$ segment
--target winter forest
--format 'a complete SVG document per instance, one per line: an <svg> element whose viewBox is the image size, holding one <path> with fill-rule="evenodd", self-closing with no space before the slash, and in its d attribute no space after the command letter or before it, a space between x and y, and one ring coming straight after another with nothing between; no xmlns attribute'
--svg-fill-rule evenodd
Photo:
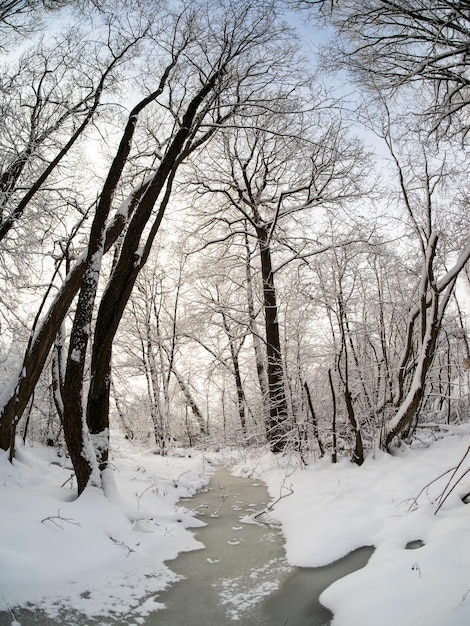
<svg viewBox="0 0 470 626"><path fill-rule="evenodd" d="M470 424L470 202L468 133L470 128L470 4L465 0L112 0L6 0L0 4L0 445L6 468L20 461L23 450L48 449L70 462L72 494L80 500L90 490L111 490L113 438L144 447L165 462L177 451L263 450L275 458L293 458L303 468L317 461L361 467L371 456L385 459L428 439ZM458 467L458 451L450 461Z"/></svg>

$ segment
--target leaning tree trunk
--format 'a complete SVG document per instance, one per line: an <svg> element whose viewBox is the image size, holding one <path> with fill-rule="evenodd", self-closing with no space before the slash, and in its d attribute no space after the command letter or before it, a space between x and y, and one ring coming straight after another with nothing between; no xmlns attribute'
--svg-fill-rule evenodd
<svg viewBox="0 0 470 626"><path fill-rule="evenodd" d="M395 437L399 435L408 427L417 416L424 397L426 380L434 359L436 345L440 330L445 309L455 285L455 279L443 295L439 306L439 295L436 290L432 294L431 303L427 311L426 324L426 330L422 339L418 357L418 362L414 372L410 388L395 416L386 426L383 439L383 448L388 449Z"/></svg>
<svg viewBox="0 0 470 626"><path fill-rule="evenodd" d="M408 427L417 416L424 397L426 380L432 365L444 314L454 289L458 274L470 256L470 241L454 266L443 279L436 282L433 275L433 261L435 256L437 243L437 235L432 234L428 241L422 277L419 290L420 304L412 309L410 316L409 330L404 354L409 355L408 345L412 342L412 332L415 328L415 321L419 318L421 322L417 340L418 346L416 364L414 368L410 385L406 394L400 389L401 400L396 415L385 425L382 440L382 447L387 450L395 437L399 435ZM402 358L402 366L406 361Z"/></svg>
<svg viewBox="0 0 470 626"><path fill-rule="evenodd" d="M93 343L91 366L91 381L88 395L87 414L87 424L92 437L101 440L109 430L109 403L112 347L117 330L137 277L148 257L152 243L160 226L170 195L173 178L180 164L191 151L191 141L199 123L198 116L204 103L213 90L224 73L222 68L213 73L189 103L181 120L181 125L170 144L143 196L141 201L128 226L119 257L103 295L97 315ZM155 205L165 186L166 190L148 236L142 250L142 236L152 217ZM108 456L108 447L102 447L99 451L98 463L102 468L106 467ZM205 135L208 139L212 130ZM204 141L200 140L195 144L199 145Z"/></svg>
<svg viewBox="0 0 470 626"><path fill-rule="evenodd" d="M84 418L83 401L84 374L93 313L105 244L106 224L116 190L129 157L133 138L140 113L162 93L175 60L173 60L164 71L158 88L137 104L130 113L114 158L107 175L91 226L84 272L71 332L64 388L64 417L66 422L70 422L64 432L67 447L71 455L72 465L83 465L83 458L77 458L73 451L78 445L68 439L68 434L74 437L80 433L83 440L81 448L86 449L87 443L86 438L91 436L100 472L106 470L109 444L109 429L101 429L97 432L88 433ZM94 469L94 463L87 457L90 478ZM83 490L86 484L79 484L79 495ZM110 372L107 383L109 390ZM109 411L109 391L108 392L108 413ZM145 198L149 190L142 196Z"/></svg>
<svg viewBox="0 0 470 626"><path fill-rule="evenodd" d="M40 324L29 344L24 357L22 366L11 392L2 396L3 401L0 410L0 448L7 450L14 438L16 426L23 415L33 394L37 383L42 372L55 339L75 297L80 288L86 265L85 257L81 257L76 263L66 277L42 322ZM106 230L105 251L106 253L116 241L123 230L128 218L132 214L140 199L147 185L143 184L136 187L130 195L129 199L121 205L127 210L118 212Z"/></svg>
<svg viewBox="0 0 470 626"><path fill-rule="evenodd" d="M189 385L183 378L173 364L171 372L175 377L180 388L185 398L187 406L189 407L198 424L201 435L208 435L208 426L198 405L190 390Z"/></svg>

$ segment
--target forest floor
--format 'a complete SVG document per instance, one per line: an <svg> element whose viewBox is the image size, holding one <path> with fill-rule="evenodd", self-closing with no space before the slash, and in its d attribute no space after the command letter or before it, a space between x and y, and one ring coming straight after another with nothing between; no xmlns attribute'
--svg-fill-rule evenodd
<svg viewBox="0 0 470 626"><path fill-rule="evenodd" d="M0 454L0 611L8 612L14 625L17 607L29 606L44 610L53 617L66 607L108 624L107 617L133 613L135 625L143 622L143 617L159 607L154 595L175 579L166 562L182 551L200 548L189 529L200 524L180 501L207 483L215 462L229 464L236 475L260 478L266 482L274 504L269 513L283 525L288 562L300 566L320 566L332 561L363 545L375 546L375 551L366 567L334 583L320 596L323 603L335 613L334 626L416 626L467 626L470 622L470 505L463 504L461 497L470 490L470 425L427 431L411 447L403 446L390 456L381 452L369 456L361 468L343 460L334 465L326 458L313 460L305 467L296 455L275 456L263 450L222 451L216 454L180 450L165 458L125 440L119 433L113 433L112 469L106 481L106 494L92 487L76 499L69 459L52 448L22 445L12 466L5 452Z"/></svg>

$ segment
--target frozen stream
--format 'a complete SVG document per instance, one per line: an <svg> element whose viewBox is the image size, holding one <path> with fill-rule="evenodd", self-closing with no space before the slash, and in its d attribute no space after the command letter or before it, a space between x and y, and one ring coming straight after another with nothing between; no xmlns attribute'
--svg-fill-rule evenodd
<svg viewBox="0 0 470 626"><path fill-rule="evenodd" d="M182 554L174 561L169 563L172 570L184 578L159 595L157 600L165 604L166 608L148 617L144 626L183 626L188 625L221 626L233 624L237 626L324 626L330 623L331 613L320 604L318 598L321 592L335 580L365 565L373 550L369 548L363 548L329 566L321 568L292 568L285 560L282 534L279 527L261 521L253 523L253 516L266 507L270 500L265 484L253 479L234 477L220 466L211 480L209 490L198 494L187 503L207 525L195 531L196 538L204 544L205 549Z"/></svg>
<svg viewBox="0 0 470 626"><path fill-rule="evenodd" d="M325 626L331 623L332 614L320 604L318 599L321 592L335 580L365 566L372 552L372 548L363 548L326 567L318 568L293 568L285 560L282 531L265 514L255 517L270 501L266 486L257 480L232 476L220 465L211 479L208 489L200 492L181 505L196 512L198 518L205 522L206 526L194 529L195 537L206 547L182 554L166 564L181 578L164 591L153 597L157 603L166 607L150 614L145 618L131 614L120 618L90 619L68 610L54 620L35 610L15 610L15 616L21 626L53 626L71 624L78 626L313 626ZM0 612L0 626L11 626L13 616Z"/></svg>

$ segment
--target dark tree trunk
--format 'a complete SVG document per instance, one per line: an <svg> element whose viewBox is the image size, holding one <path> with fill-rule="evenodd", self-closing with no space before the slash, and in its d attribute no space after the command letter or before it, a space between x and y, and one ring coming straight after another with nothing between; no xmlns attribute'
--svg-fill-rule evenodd
<svg viewBox="0 0 470 626"><path fill-rule="evenodd" d="M250 261L250 251L247 231L245 237L246 258L245 265L246 284L247 294L247 305L249 326L252 337L258 381L261 394L262 402L264 423L268 435L269 411L269 388L264 360L263 348L256 320L256 314L254 302L251 266Z"/></svg>
<svg viewBox="0 0 470 626"><path fill-rule="evenodd" d="M324 447L319 433L317 419L312 402L310 390L308 385L306 381L304 383L304 387L307 399L307 402L311 418L313 429L313 433L318 445L320 452L320 456L323 457L324 455Z"/></svg>
<svg viewBox="0 0 470 626"><path fill-rule="evenodd" d="M223 326L229 341L229 347L233 368L237 397L237 405L242 431L246 436L246 417L245 396L243 388L238 354L239 355L240 347L236 348L234 336L230 328L225 312L222 308L220 312L222 316Z"/></svg>
<svg viewBox="0 0 470 626"><path fill-rule="evenodd" d="M237 396L238 411L240 419L240 422L243 434L246 435L246 419L245 398L242 383L238 357L235 353L232 357L234 368L234 373L236 386Z"/></svg>
<svg viewBox="0 0 470 626"><path fill-rule="evenodd" d="M341 337L341 352L338 358L338 372L344 387L344 397L348 419L353 430L355 442L352 460L358 465L362 465L364 461L364 452L360 424L355 414L350 387L349 374L349 360L347 340L346 334L348 331L346 323L346 316L342 291L338 295L338 318ZM344 371L342 371L340 366L341 356L344 360Z"/></svg>
<svg viewBox="0 0 470 626"><path fill-rule="evenodd" d="M25 354L21 371L18 376L17 384L1 409L0 418L0 447L5 450L9 449L16 426L23 414L32 396L37 383L45 365L48 355L75 296L80 288L85 269L85 259L80 259L68 274L58 293L53 301L45 318L41 323L30 343ZM119 213L113 220L107 230L105 245L105 253L109 250L121 233L126 223L127 215ZM128 209L129 215L134 210L145 187L141 186L134 191Z"/></svg>
<svg viewBox="0 0 470 626"><path fill-rule="evenodd" d="M288 410L285 392L283 367L278 318L278 311L271 256L268 234L266 228L260 226L257 231L260 248L265 318L267 359L268 363L267 371L270 408L268 434L271 452L281 452L286 448L288 428Z"/></svg>
<svg viewBox="0 0 470 626"><path fill-rule="evenodd" d="M67 439L67 433L76 436L80 428L85 449L87 433L84 422L83 396L84 372L92 318L105 243L106 224L114 196L130 153L139 114L162 93L170 72L176 61L177 56L165 69L157 89L139 102L130 113L115 156L107 175L91 227L84 272L71 333L64 389L64 411L65 421L72 422L64 433L68 449L76 444ZM104 425L98 416L96 420L88 420L95 428L90 430L95 448L99 470L103 471L107 467L109 443L108 419ZM106 394L107 394L105 410L109 414L110 364L109 360L105 382ZM93 470L93 463L88 459L90 477ZM149 189L145 189L144 199Z"/></svg>
<svg viewBox="0 0 470 626"><path fill-rule="evenodd" d="M336 421L337 413L336 396L333 382L332 378L331 369L328 369L328 379L331 393L332 397L332 458L331 456L332 463L337 463L337 444Z"/></svg>
<svg viewBox="0 0 470 626"><path fill-rule="evenodd" d="M91 370L91 378L87 408L87 424L91 435L99 435L109 429L109 400L112 347L114 338L137 277L148 256L151 243L159 227L169 200L168 192L163 198L148 239L143 254L139 254L142 234L150 219L156 203L165 185L171 180L185 153L189 153L190 147L185 148L186 142L191 140L195 121L200 108L217 83L224 71L220 70L212 75L190 102L182 119L181 124L147 189L128 227L121 249L120 255L101 300L96 322L93 343ZM100 467L107 463L107 450L101 450L99 461Z"/></svg>

